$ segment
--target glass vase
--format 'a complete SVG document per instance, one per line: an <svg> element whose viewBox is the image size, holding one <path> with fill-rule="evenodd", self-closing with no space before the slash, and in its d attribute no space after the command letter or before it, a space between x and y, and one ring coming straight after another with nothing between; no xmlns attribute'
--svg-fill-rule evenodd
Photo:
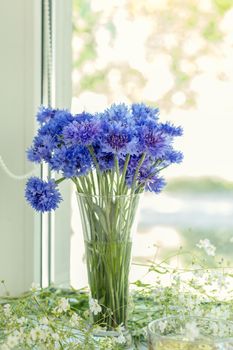
<svg viewBox="0 0 233 350"><path fill-rule="evenodd" d="M109 331L115 330L119 325L127 326L128 309L129 273L131 260L132 240L133 233L136 229L137 213L140 196L140 194L116 196L93 196L77 193L85 244L86 261L90 291L92 302L97 303L97 308L91 309L92 321L96 324L104 327Z"/></svg>
<svg viewBox="0 0 233 350"><path fill-rule="evenodd" d="M148 326L148 349L151 350L233 350L233 322L222 319L217 319L186 316L179 315L181 316L172 316L152 321Z"/></svg>

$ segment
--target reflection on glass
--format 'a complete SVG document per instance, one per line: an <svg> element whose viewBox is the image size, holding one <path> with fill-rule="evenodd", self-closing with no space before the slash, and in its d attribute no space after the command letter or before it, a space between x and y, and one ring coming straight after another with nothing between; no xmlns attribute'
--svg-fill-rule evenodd
<svg viewBox="0 0 233 350"><path fill-rule="evenodd" d="M156 320L151 322L148 326L148 342L149 350L228 350L233 349L233 322L225 321L221 319L216 320L216 319L196 317L191 317L178 316L174 317L169 317Z"/></svg>

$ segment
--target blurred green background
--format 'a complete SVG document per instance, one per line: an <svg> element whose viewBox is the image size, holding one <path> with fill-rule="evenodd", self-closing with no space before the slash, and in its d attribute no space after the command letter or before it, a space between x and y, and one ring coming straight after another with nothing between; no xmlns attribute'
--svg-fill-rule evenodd
<svg viewBox="0 0 233 350"><path fill-rule="evenodd" d="M182 165L170 169L165 173L168 183L166 190L159 196L148 194L144 197L138 233L135 238L134 261L144 263L155 255L159 259L176 250L181 246L192 251L202 258L207 258L203 251L196 247L200 239L208 238L216 247L216 261L207 256L208 263L214 267L222 257L233 263L233 175L233 140L232 136L233 122L233 0L147 0L143 1L127 0L73 0L73 98L72 107L75 112L83 110L97 111L114 102L143 102L160 107L162 118L184 126L184 136L177 143L177 147L184 152L184 161ZM181 265L189 260L185 255L178 261ZM71 265L75 266L75 256Z"/></svg>

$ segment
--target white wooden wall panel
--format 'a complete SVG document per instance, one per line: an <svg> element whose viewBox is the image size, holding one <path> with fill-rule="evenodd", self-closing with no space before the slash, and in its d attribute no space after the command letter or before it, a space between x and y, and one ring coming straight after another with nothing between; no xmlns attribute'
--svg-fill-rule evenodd
<svg viewBox="0 0 233 350"><path fill-rule="evenodd" d="M14 174L25 174L32 168L26 159L25 150L30 144L35 130L35 121L33 117L40 102L41 58L40 52L41 32L41 5L39 0L17 0L13 1L1 0L0 5L0 131L0 154ZM29 288L32 281L39 280L39 228L38 221L33 212L25 202L24 197L25 181L21 181L10 178L0 168L0 280L4 279L9 290L13 294L19 293Z"/></svg>

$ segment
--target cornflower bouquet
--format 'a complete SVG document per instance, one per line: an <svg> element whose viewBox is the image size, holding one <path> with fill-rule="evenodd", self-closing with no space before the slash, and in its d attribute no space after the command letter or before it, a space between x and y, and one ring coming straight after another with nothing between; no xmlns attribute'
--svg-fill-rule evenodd
<svg viewBox="0 0 233 350"><path fill-rule="evenodd" d="M69 111L49 108L42 106L39 110L37 116L40 127L31 147L28 151L28 159L33 162L38 163L46 162L51 170L62 174L60 179L46 181L33 177L28 180L25 193L26 198L35 210L44 212L56 209L62 199L57 186L62 180L69 179L75 184L82 222L86 253L89 282L92 298L100 305L102 312L94 316L94 321L111 329L127 322L128 287L128 276L131 257L132 235L140 194L146 191L159 193L165 185L165 180L160 175L161 171L173 163L181 163L183 154L173 148L173 141L175 137L182 135L182 129L168 122L164 123L159 122L159 109L140 104L133 104L129 106L122 104L114 104L103 112L94 114L84 112L73 116Z"/></svg>

